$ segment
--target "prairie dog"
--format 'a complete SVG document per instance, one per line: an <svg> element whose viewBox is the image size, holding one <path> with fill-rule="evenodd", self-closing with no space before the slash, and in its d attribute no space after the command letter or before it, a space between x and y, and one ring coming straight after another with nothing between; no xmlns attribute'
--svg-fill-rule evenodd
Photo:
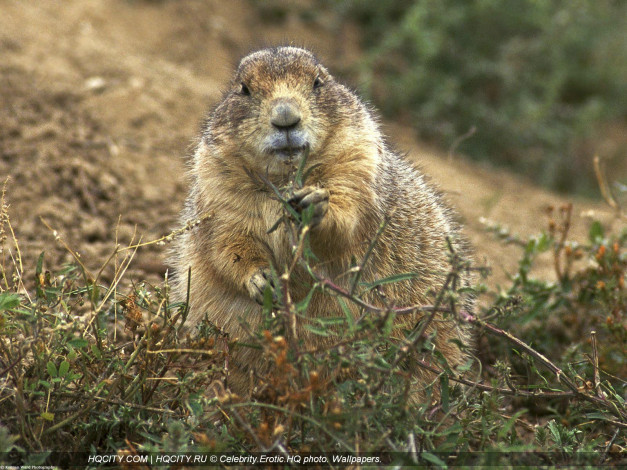
<svg viewBox="0 0 627 470"><path fill-rule="evenodd" d="M276 47L255 52L242 59L223 98L207 118L192 159L190 171L190 190L182 216L183 221L194 220L210 212L211 217L176 240L170 260L178 276L173 289L177 300L186 300L188 283L187 272L191 268L188 324L193 326L206 318L235 338L245 339L246 333L239 320L243 318L254 330L261 322L261 303L272 265L279 271L293 258L285 230L268 231L282 214L282 207L269 189L250 177L251 173L263 174L277 186L285 184L295 164L307 155L306 168L314 167L302 188L294 193L293 204L300 210L313 205L313 217L310 240L321 273L346 285L352 258L362 260L383 219L389 220L362 272L362 281L370 282L401 273L416 273L415 278L380 287L388 302L397 306L430 305L451 270L449 241L458 256L467 257L467 251L452 213L411 162L389 149L370 110L351 90L336 81L309 51L293 47ZM471 337L467 327L438 312L426 333L437 331L434 343L453 368L465 362L468 356L453 340L469 345ZM246 393L249 371L261 366L259 352L243 346L232 354L229 386L237 393ZM329 296L315 294L307 312L308 317L337 316L338 306ZM327 340L299 328L299 337L309 349ZM418 386L434 378L432 374L409 364ZM399 325L415 325L421 314L396 318ZM470 273L460 272L461 284L470 285ZM295 297L307 293L294 280ZM465 299L467 309L472 307L472 299Z"/></svg>

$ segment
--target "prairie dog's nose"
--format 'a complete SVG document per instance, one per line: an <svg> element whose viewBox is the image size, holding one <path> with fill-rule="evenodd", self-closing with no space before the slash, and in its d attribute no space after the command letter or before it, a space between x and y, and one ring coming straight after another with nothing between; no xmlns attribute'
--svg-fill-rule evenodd
<svg viewBox="0 0 627 470"><path fill-rule="evenodd" d="M295 126L301 121L301 115L297 105L293 101L285 99L278 99L273 104L271 111L270 121L272 125L278 128L290 128Z"/></svg>

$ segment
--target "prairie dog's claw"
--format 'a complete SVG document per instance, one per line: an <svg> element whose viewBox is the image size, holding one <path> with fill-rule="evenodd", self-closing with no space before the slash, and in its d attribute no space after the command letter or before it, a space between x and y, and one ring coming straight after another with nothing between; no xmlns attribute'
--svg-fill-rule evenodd
<svg viewBox="0 0 627 470"><path fill-rule="evenodd" d="M246 287L251 298L256 302L261 305L263 305L265 288L269 285L272 286L271 274L270 269L266 268L261 268L256 272L255 272L247 282Z"/></svg>
<svg viewBox="0 0 627 470"><path fill-rule="evenodd" d="M305 211L308 207L313 206L313 218L311 224L315 226L319 225L323 218L327 214L329 199L329 193L327 189L310 186L305 186L305 187L294 192L293 197L288 201L300 212Z"/></svg>

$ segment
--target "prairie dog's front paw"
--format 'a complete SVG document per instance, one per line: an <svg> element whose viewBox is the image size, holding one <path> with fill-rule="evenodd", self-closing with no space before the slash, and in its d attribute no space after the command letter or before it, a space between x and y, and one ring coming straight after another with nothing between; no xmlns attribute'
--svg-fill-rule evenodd
<svg viewBox="0 0 627 470"><path fill-rule="evenodd" d="M271 271L267 268L261 268L251 276L246 283L246 287L251 298L260 305L263 305L264 299L264 293L266 286L270 285L272 287Z"/></svg>
<svg viewBox="0 0 627 470"><path fill-rule="evenodd" d="M294 192L293 196L289 201L295 209L301 213L309 207L313 205L313 217L311 222L312 226L316 226L320 224L328 209L329 197L329 192L327 189L310 186L305 186L305 187Z"/></svg>

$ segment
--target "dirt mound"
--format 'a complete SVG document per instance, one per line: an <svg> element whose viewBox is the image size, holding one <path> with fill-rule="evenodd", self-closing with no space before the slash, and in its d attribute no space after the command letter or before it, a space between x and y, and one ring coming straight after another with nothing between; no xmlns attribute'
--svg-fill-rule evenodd
<svg viewBox="0 0 627 470"><path fill-rule="evenodd" d="M20 68L2 66L0 70L0 97L9 112L0 114L0 144L2 148L0 174L9 175L7 190L11 216L17 233L26 266L33 266L32 261L42 251L46 251L47 264L57 267L71 259L71 254L53 242L54 233L44 225L44 219L72 247L78 251L87 266L95 269L112 253L117 238L122 243L130 241L135 231L146 236L155 236L155 228L160 226L164 230L173 225L172 210L163 214L162 207L173 205L165 193L147 190L150 186L139 185L136 179L136 162L130 159L119 159L119 148L103 131L101 124L82 107L82 97L79 91L46 86ZM142 275L162 275L164 268L159 261L150 265L144 260L138 263ZM111 281L112 266L104 272L104 281Z"/></svg>
<svg viewBox="0 0 627 470"><path fill-rule="evenodd" d="M72 258L40 219L44 218L72 248L79 252L87 268L96 273L118 243L127 244L134 234L144 240L157 238L175 228L185 192L184 157L207 107L216 101L237 57L260 45L292 42L314 48L331 66L349 63L359 57L350 29L325 26L324 11L314 21L299 13L299 6L263 25L248 2L148 1L103 0L89 2L71 1L59 3L4 1L0 27L0 178L10 175L7 193L11 216L28 269L44 249L48 266L55 269ZM394 126L385 129L400 149L408 150L443 189L465 220L480 259L485 258L497 267L497 279L515 267L518 251L504 247L483 231L479 217L490 217L525 235L543 228L542 206L563 203L564 199L529 186L511 176L472 166L458 158L451 160L437 152L427 151L413 139L411 129ZM163 247L152 246L139 250L129 278L159 282L165 271ZM589 204L578 204L576 212L599 208ZM113 266L104 271L104 282L112 280ZM587 224L576 220L580 237Z"/></svg>

